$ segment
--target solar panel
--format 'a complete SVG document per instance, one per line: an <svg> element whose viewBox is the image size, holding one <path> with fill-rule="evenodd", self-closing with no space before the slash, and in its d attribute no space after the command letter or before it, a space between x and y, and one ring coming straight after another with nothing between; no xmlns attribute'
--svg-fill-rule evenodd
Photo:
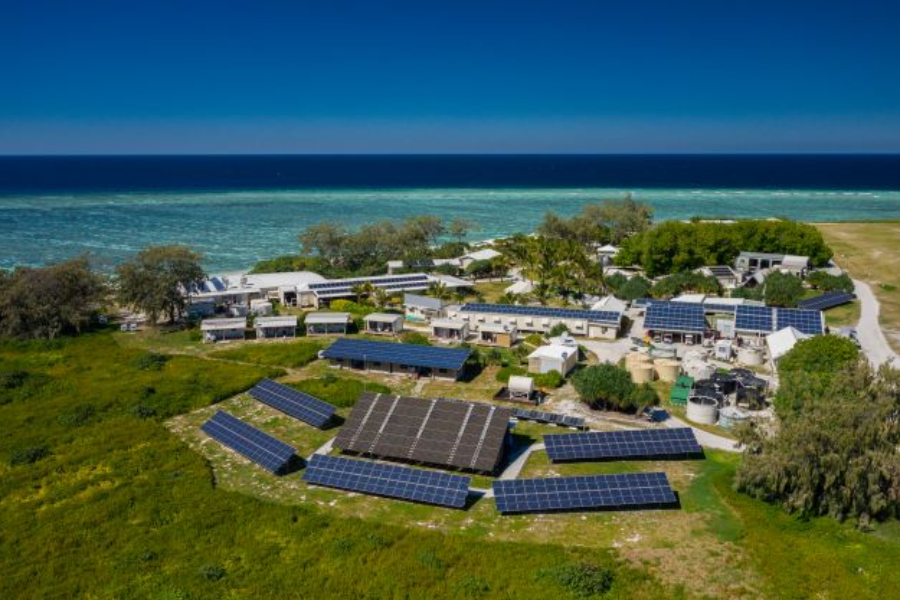
<svg viewBox="0 0 900 600"><path fill-rule="evenodd" d="M265 378L249 391L250 396L284 413L318 428L322 428L330 422L337 408L312 396Z"/></svg>
<svg viewBox="0 0 900 600"><path fill-rule="evenodd" d="M404 466L388 465L364 460L316 454L312 457L303 475L303 479L310 484L423 503L456 508L461 508L465 506L471 481L469 477L423 470Z"/></svg>
<svg viewBox="0 0 900 600"><path fill-rule="evenodd" d="M735 274L731 267L727 266L712 266L708 267L709 271L713 274L713 276L718 278L729 277L735 277Z"/></svg>
<svg viewBox="0 0 900 600"><path fill-rule="evenodd" d="M358 284L369 283L376 287L388 290L402 290L425 289L429 287L431 280L425 273L407 275L366 277L334 280L309 284L309 289L315 292L318 297L341 296L352 294L352 288Z"/></svg>
<svg viewBox="0 0 900 600"><path fill-rule="evenodd" d="M855 294L841 291L827 292L815 297L803 300L798 303L798 308L802 309L817 310L824 310L845 304L851 302L856 298Z"/></svg>
<svg viewBox="0 0 900 600"><path fill-rule="evenodd" d="M732 314L735 313L737 305L731 304L720 304L713 302L704 302L703 305L705 312L722 313L728 313Z"/></svg>
<svg viewBox="0 0 900 600"><path fill-rule="evenodd" d="M649 298L639 298L632 301L632 305L635 307L645 307L650 304L652 300Z"/></svg>
<svg viewBox="0 0 900 600"><path fill-rule="evenodd" d="M592 322L602 323L619 324L621 319L621 311L597 311L587 310L500 304L468 303L459 308L463 312L501 314L566 319L582 319Z"/></svg>
<svg viewBox="0 0 900 600"><path fill-rule="evenodd" d="M611 460L668 457L686 457L699 455L703 452L690 427L645 430L637 430L544 435L544 442L548 456L552 462L571 462L593 460Z"/></svg>
<svg viewBox="0 0 900 600"><path fill-rule="evenodd" d="M824 333L824 317L820 310L812 310L781 308L775 309L777 326L775 330L780 330L790 326L805 334L810 335L819 335Z"/></svg>
<svg viewBox="0 0 900 600"><path fill-rule="evenodd" d="M340 338L322 353L325 358L388 363L416 367L438 369L461 370L470 354L470 350L462 348L448 348L357 339Z"/></svg>
<svg viewBox="0 0 900 600"><path fill-rule="evenodd" d="M247 424L226 412L219 411L201 426L201 430L224 445L239 453L274 474L280 474L284 473L296 452L294 448L267 434Z"/></svg>
<svg viewBox="0 0 900 600"><path fill-rule="evenodd" d="M774 331L774 324L773 311L771 307L750 305L739 305L736 310L735 315L735 330L744 332L765 333L770 333Z"/></svg>
<svg viewBox="0 0 900 600"><path fill-rule="evenodd" d="M647 307L644 322L644 328L653 331L665 331L703 334L706 329L706 324L704 308L702 304L698 303L657 301L653 300Z"/></svg>
<svg viewBox="0 0 900 600"><path fill-rule="evenodd" d="M677 500L664 472L622 474L530 479L496 480L493 487L497 509L504 514L538 512L549 512L600 509L624 509L640 507L661 507L677 505Z"/></svg>
<svg viewBox="0 0 900 600"><path fill-rule="evenodd" d="M512 415L519 420L551 424L580 429L585 429L585 420L582 418L528 409L516 409Z"/></svg>

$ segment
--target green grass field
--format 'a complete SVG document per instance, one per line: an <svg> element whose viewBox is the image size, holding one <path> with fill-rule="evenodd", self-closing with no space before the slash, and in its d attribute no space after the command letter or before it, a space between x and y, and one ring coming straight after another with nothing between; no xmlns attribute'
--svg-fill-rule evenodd
<svg viewBox="0 0 900 600"><path fill-rule="evenodd" d="M900 592L900 527L891 522L865 534L827 519L798 520L771 506L735 493L730 486L739 456L711 451L705 460L565 465L551 465L543 452L535 452L524 469L528 477L664 469L682 501L680 510L575 514L500 516L489 499L479 499L465 512L418 505L306 486L299 471L277 479L199 433L198 426L217 409L225 409L296 446L300 454L309 454L336 433L316 430L255 402L242 392L263 376L279 376L278 368L207 358L208 350L185 339L168 361L148 354L147 348L159 349L159 333L128 335L99 333L57 343L0 344L0 373L16 373L0 379L0 418L5 434L0 443L0 598L456 598L579 598L569 573L584 562L615 574L613 588L602 598L772 598L893 598ZM333 397L365 381L406 393L411 382L338 372ZM317 361L290 372L286 380L296 385L325 386L334 371ZM556 428L522 423L516 429L517 439L533 443ZM36 462L11 465L10 458L35 447ZM478 477L475 485L488 486L491 478Z"/></svg>

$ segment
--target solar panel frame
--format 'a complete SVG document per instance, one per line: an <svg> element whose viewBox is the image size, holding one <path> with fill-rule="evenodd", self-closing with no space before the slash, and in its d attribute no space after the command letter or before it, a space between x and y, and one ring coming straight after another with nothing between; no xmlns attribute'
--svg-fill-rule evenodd
<svg viewBox="0 0 900 600"><path fill-rule="evenodd" d="M328 359L363 360L370 362L382 362L422 368L443 369L458 371L462 369L471 352L468 348L448 348L358 339L340 338L322 352L323 357Z"/></svg>
<svg viewBox="0 0 900 600"><path fill-rule="evenodd" d="M529 479L498 480L492 483L497 510L503 514L647 508L659 508L676 506L678 501L664 473L660 472L636 473Z"/></svg>
<svg viewBox="0 0 900 600"><path fill-rule="evenodd" d="M337 409L330 404L303 392L268 379L264 379L248 391L252 397L286 414L313 426L322 429L331 422Z"/></svg>
<svg viewBox="0 0 900 600"><path fill-rule="evenodd" d="M793 327L802 333L809 335L820 335L824 333L824 316L821 311L817 310L786 308L775 308L775 314L776 330L780 330L788 327Z"/></svg>
<svg viewBox="0 0 900 600"><path fill-rule="evenodd" d="M705 311L703 304L699 303L660 301L653 301L649 303L646 310L644 321L644 329L655 331L696 334L702 334L707 330Z"/></svg>
<svg viewBox="0 0 900 600"><path fill-rule="evenodd" d="M529 409L514 409L513 416L519 420L552 424L581 429L586 427L584 418L553 413Z"/></svg>
<svg viewBox="0 0 900 600"><path fill-rule="evenodd" d="M735 331L750 333L772 333L775 329L775 319L772 307L752 305L739 305L735 312Z"/></svg>
<svg viewBox="0 0 900 600"><path fill-rule="evenodd" d="M467 303L460 308L460 312L495 314L506 314L516 316L567 319L581 319L589 322L613 325L620 325L622 313L618 311L597 311L580 309L545 307L540 307L521 305L493 304L484 303Z"/></svg>
<svg viewBox="0 0 900 600"><path fill-rule="evenodd" d="M316 454L311 459L302 477L304 481L310 484L379 496L453 508L464 508L467 501L471 477L437 472L396 465L389 465L366 460Z"/></svg>
<svg viewBox="0 0 900 600"><path fill-rule="evenodd" d="M688 427L675 428L649 429L561 434L549 434L544 436L545 448L549 459L554 463L632 459L673 458L686 458L702 456L702 450L692 429Z"/></svg>
<svg viewBox="0 0 900 600"><path fill-rule="evenodd" d="M801 300L798 304L798 309L819 310L825 310L851 302L856 299L856 295L852 293L839 291L827 292L812 298Z"/></svg>
<svg viewBox="0 0 900 600"><path fill-rule="evenodd" d="M287 470L296 454L296 449L272 436L261 431L226 412L220 410L201 426L202 431L223 445L231 449L270 472L277 475L283 474Z"/></svg>

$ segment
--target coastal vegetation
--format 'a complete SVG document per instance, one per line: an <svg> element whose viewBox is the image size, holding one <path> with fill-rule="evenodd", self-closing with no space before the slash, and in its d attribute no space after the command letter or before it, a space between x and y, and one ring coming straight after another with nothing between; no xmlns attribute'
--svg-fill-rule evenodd
<svg viewBox="0 0 900 600"><path fill-rule="evenodd" d="M651 227L653 219L653 209L647 204L635 201L630 194L620 200L607 200L585 205L578 214L568 218L562 217L552 212L547 212L536 231L538 235L552 239L565 239L574 240L584 246L597 246L605 244L619 245L628 237L646 231Z"/></svg>
<svg viewBox="0 0 900 600"><path fill-rule="evenodd" d="M118 300L122 305L129 306L146 314L150 324L156 324L161 316L166 316L170 323L183 316L188 302L185 292L204 279L205 274L201 264L202 256L184 246L173 245L169 246L152 246L141 251L135 257L119 266L116 271L116 288Z"/></svg>
<svg viewBox="0 0 900 600"><path fill-rule="evenodd" d="M636 385L632 380L630 373L624 368L607 363L585 367L576 372L572 378L572 383L581 400L593 408L632 411L658 403L658 398L654 389L648 385Z"/></svg>

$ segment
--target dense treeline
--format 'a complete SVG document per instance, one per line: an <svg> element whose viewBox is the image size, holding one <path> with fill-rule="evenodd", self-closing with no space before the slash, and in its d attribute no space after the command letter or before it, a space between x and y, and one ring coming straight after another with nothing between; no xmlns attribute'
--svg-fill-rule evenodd
<svg viewBox="0 0 900 600"><path fill-rule="evenodd" d="M619 244L627 237L648 230L652 224L653 210L648 204L636 202L630 195L621 200L609 200L585 205L579 213L569 218L562 217L552 212L546 213L536 232L541 237L573 240L584 246L597 246L608 243Z"/></svg>
<svg viewBox="0 0 900 600"><path fill-rule="evenodd" d="M106 280L92 270L87 258L82 257L57 264L38 268L19 268L11 272L0 271L0 337L51 339L63 334L79 333L87 329L107 293Z"/></svg>
<svg viewBox="0 0 900 600"><path fill-rule="evenodd" d="M184 246L173 245L148 247L117 268L116 286L118 299L122 304L141 311L146 314L150 324L156 324L160 316L165 315L171 323L183 315L189 301L185 293L194 285L200 283L206 276L201 264L202 256Z"/></svg>
<svg viewBox="0 0 900 600"><path fill-rule="evenodd" d="M704 266L732 264L741 251L750 251L791 254L809 256L814 266L825 266L833 255L821 234L815 227L807 224L784 220L746 220L733 223L668 221L623 240L616 264L624 266L640 265L651 277L665 274L688 271Z"/></svg>

